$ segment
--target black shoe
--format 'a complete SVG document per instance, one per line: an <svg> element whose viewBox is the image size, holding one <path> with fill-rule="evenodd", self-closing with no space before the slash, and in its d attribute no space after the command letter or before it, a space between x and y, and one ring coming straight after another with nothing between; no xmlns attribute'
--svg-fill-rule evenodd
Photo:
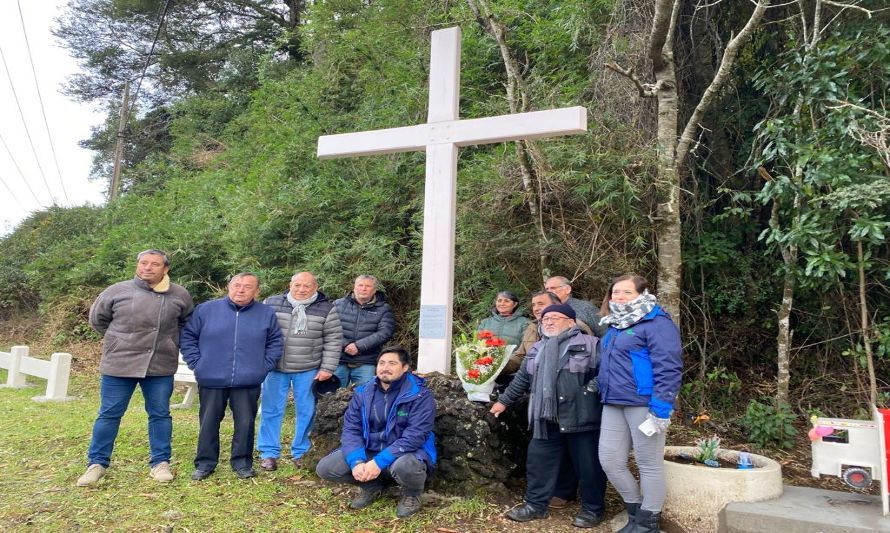
<svg viewBox="0 0 890 533"><path fill-rule="evenodd" d="M549 514L546 510L542 511L537 510L527 504L513 509L504 514L509 519L518 522L526 522L538 519L548 518Z"/></svg>
<svg viewBox="0 0 890 533"><path fill-rule="evenodd" d="M660 512L654 512L645 510L640 508L636 511L634 533L659 533Z"/></svg>
<svg viewBox="0 0 890 533"><path fill-rule="evenodd" d="M236 476L241 479L248 479L256 476L256 471L251 467L244 467L246 468L236 469L235 472Z"/></svg>
<svg viewBox="0 0 890 533"><path fill-rule="evenodd" d="M636 514L640 507L641 503L625 503L625 505L628 517L628 523L615 533L633 533L635 528L635 520Z"/></svg>
<svg viewBox="0 0 890 533"><path fill-rule="evenodd" d="M349 507L354 510L359 510L369 506L379 497L382 491L381 489L367 489L361 488L358 496L355 497L350 503Z"/></svg>
<svg viewBox="0 0 890 533"><path fill-rule="evenodd" d="M591 511L582 510L573 520L572 525L579 528L593 528L602 522L604 517Z"/></svg>
<svg viewBox="0 0 890 533"><path fill-rule="evenodd" d="M406 518L416 513L421 509L422 505L419 497L415 496L401 496L398 502L396 510L396 514L398 518Z"/></svg>
<svg viewBox="0 0 890 533"><path fill-rule="evenodd" d="M214 472L211 470L196 469L191 476L191 480L198 481L204 480L210 476Z"/></svg>

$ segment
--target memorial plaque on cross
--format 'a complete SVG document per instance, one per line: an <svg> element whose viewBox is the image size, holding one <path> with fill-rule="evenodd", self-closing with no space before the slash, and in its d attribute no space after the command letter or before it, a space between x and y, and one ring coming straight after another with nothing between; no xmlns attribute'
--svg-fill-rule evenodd
<svg viewBox="0 0 890 533"><path fill-rule="evenodd" d="M586 108L575 107L464 120L459 120L460 44L461 34L459 26L432 32L429 92L428 123L418 125L319 137L317 156L322 159L417 151L426 151L419 340L417 372L423 373L435 371L449 374L451 363L452 314L454 274L454 244L456 209L457 148L462 146L541 138L586 132Z"/></svg>

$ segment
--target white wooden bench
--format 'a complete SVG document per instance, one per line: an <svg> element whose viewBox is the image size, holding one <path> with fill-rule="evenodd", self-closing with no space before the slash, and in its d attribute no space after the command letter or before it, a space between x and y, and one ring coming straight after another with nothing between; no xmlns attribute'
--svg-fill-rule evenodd
<svg viewBox="0 0 890 533"><path fill-rule="evenodd" d="M182 403L171 405L171 408L191 408L198 391L196 379L193 372L182 359L182 355L180 352L179 359L179 365L176 373L174 376L174 385L185 385L186 391Z"/></svg>

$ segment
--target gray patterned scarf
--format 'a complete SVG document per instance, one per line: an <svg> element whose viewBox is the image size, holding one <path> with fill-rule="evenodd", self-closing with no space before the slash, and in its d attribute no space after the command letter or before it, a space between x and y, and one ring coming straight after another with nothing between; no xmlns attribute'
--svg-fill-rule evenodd
<svg viewBox="0 0 890 533"><path fill-rule="evenodd" d="M644 292L632 301L623 304L610 301L609 304L610 314L604 317L600 321L600 325L611 325L619 329L625 329L640 321L646 315L653 310L658 303L656 296L649 293L647 289Z"/></svg>
<svg viewBox="0 0 890 533"><path fill-rule="evenodd" d="M529 423L533 428L533 438L543 439L548 437L547 432L547 422L556 422L558 417L557 388L557 377L559 370L559 361L565 341L579 331L576 325L553 337L544 337L544 342L537 356L537 367L532 383L529 410Z"/></svg>
<svg viewBox="0 0 890 533"><path fill-rule="evenodd" d="M296 300L289 291L287 294L287 299L293 307L292 316L292 320L294 324L294 334L302 334L306 332L308 323L306 312L306 307L316 301L318 297L318 292L314 293L310 298L303 300Z"/></svg>

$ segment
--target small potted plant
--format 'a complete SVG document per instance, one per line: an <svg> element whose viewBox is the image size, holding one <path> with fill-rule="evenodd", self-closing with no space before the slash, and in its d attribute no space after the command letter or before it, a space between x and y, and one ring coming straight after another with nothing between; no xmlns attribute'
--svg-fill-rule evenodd
<svg viewBox="0 0 890 533"><path fill-rule="evenodd" d="M696 441L697 448L697 452L695 456L695 460L710 467L719 468L720 466L718 460L718 451L721 440L718 436L711 437L701 438Z"/></svg>

